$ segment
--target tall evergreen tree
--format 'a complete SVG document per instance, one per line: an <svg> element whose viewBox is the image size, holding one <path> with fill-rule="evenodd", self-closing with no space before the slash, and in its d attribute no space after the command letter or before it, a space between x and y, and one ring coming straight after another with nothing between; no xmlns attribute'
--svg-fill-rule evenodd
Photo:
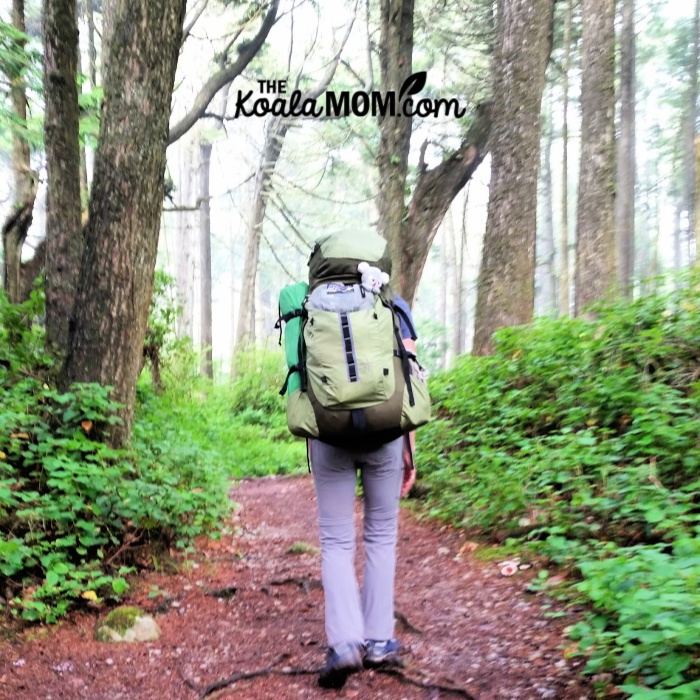
<svg viewBox="0 0 700 700"><path fill-rule="evenodd" d="M551 26L553 7L551 0L499 0L497 8L497 37L495 59L494 81L491 183L482 261L479 272L473 354L489 354L493 349L493 332L498 328L526 323L532 319L534 300L535 250L537 196L540 144L540 117L546 65L551 49Z"/></svg>
<svg viewBox="0 0 700 700"><path fill-rule="evenodd" d="M142 351L152 290L164 186L165 155L171 99L185 11L185 0L117 0L110 46L104 72L104 99L84 250L75 309L72 321L68 355L62 373L63 385L73 382L96 382L114 387L114 397L123 404L123 424L114 429L111 442L122 445L130 436L137 379L142 365Z"/></svg>
<svg viewBox="0 0 700 700"><path fill-rule="evenodd" d="M577 315L591 302L603 298L616 279L615 257L615 156L614 122L615 106L615 0L582 0L582 20L581 161L579 179L575 281L575 307Z"/></svg>
<svg viewBox="0 0 700 700"><path fill-rule="evenodd" d="M45 62L44 79L46 106L45 123L45 136L47 167L46 260L45 269L47 339L63 354L67 351L69 339L69 323L75 301L82 253L79 115L77 81L78 59L78 31L75 0L46 0L44 6L44 34Z"/></svg>

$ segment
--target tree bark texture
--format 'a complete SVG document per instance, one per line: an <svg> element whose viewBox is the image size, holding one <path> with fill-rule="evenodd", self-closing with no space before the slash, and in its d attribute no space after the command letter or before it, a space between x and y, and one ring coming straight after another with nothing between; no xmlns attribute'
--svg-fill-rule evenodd
<svg viewBox="0 0 700 700"><path fill-rule="evenodd" d="M77 81L78 57L78 33L75 0L46 0L44 6L44 38L45 140L47 168L46 253L45 281L46 299L46 330L48 342L63 354L68 346L70 317L74 305L82 252L79 123L79 115Z"/></svg>
<svg viewBox="0 0 700 700"><path fill-rule="evenodd" d="M700 218L697 214L700 209L700 136L696 136L694 147L695 155L695 209L696 215L694 221L695 251L695 264L700 266Z"/></svg>
<svg viewBox="0 0 700 700"><path fill-rule="evenodd" d="M83 9L88 31L88 72L91 88L97 87L97 55L95 41L95 26L94 17L93 0L83 0Z"/></svg>
<svg viewBox="0 0 700 700"><path fill-rule="evenodd" d="M554 238L553 205L552 151L553 139L552 109L551 100L548 100L547 114L543 120L544 140L542 150L542 167L540 200L541 222L539 229L539 236L536 243L536 299L538 312L544 315L553 315L557 309L556 280L554 265L555 249Z"/></svg>
<svg viewBox="0 0 700 700"><path fill-rule="evenodd" d="M28 142L15 132L12 138L12 161L14 185L14 204L2 228L3 262L2 276L3 286L9 300L13 303L22 302L21 269L21 251L33 218L33 211L38 185L38 174L31 169L30 150ZM9 75L11 86L10 91L13 110L19 120L25 121L27 116L27 107L26 88L20 71L13 75ZM25 19L24 0L13 0L13 24L20 32L25 33ZM19 50L24 51L24 42L20 40Z"/></svg>
<svg viewBox="0 0 700 700"><path fill-rule="evenodd" d="M191 149L184 145L179 151L179 185L177 190L179 210L176 215L177 219L177 244L176 257L177 263L176 283L178 304L180 311L177 321L177 338L193 338L194 296L194 266L192 236L192 212L185 208L191 206L192 193L194 189L192 185L192 177L193 161Z"/></svg>
<svg viewBox="0 0 700 700"><path fill-rule="evenodd" d="M559 316L568 316L570 312L570 272L569 249L569 169L568 165L569 127L568 113L569 107L569 75L572 46L573 0L566 0L564 28L564 56L562 66L562 82L563 98L562 121L562 182L561 205L561 220L558 286Z"/></svg>
<svg viewBox="0 0 700 700"><path fill-rule="evenodd" d="M622 293L626 296L632 295L635 260L635 197L636 163L635 155L636 59L636 47L634 9L635 0L621 0L622 21L620 39L620 137L618 145L617 184L616 194L618 282Z"/></svg>
<svg viewBox="0 0 700 700"><path fill-rule="evenodd" d="M615 228L615 151L614 128L615 100L615 36L614 32L615 10L614 0L582 0L582 84L581 163L579 176L575 284L575 308L577 316L592 302L602 299L616 281Z"/></svg>
<svg viewBox="0 0 700 700"><path fill-rule="evenodd" d="M683 128L683 205L686 212L687 229L685 231L685 241L689 249L694 238L696 213L695 206L695 141L696 133L698 90L698 74L700 46L700 0L696 0L694 16L691 61L689 68L689 81L686 102L686 113Z"/></svg>
<svg viewBox="0 0 700 700"><path fill-rule="evenodd" d="M494 350L493 333L499 328L527 323L532 319L534 303L535 250L537 207L537 180L539 165L541 105L546 65L551 48L549 39L553 7L552 0L499 0L497 8L497 34L494 94L494 119L490 193L482 259L478 282L473 354L488 355Z"/></svg>
<svg viewBox="0 0 700 700"><path fill-rule="evenodd" d="M380 140L376 158L379 174L378 209L378 231L389 243L392 256L392 288L411 303L418 283L410 290L405 263L411 264L411 258L401 252L406 243L403 237L402 225L406 214L406 197L405 192L412 124L412 119L406 116L387 116L379 118ZM381 27L380 44L380 71L382 91L395 93L398 98L401 86L412 73L413 27L414 0L382 0L380 4L380 23ZM432 234L433 239L439 225L438 221Z"/></svg>
<svg viewBox="0 0 700 700"><path fill-rule="evenodd" d="M212 144L207 142L200 142L200 185L199 189L200 203L199 219L200 237L200 283L200 314L201 332L200 336L201 354L201 374L213 379L212 330L212 273L211 240L210 191L210 169Z"/></svg>
<svg viewBox="0 0 700 700"><path fill-rule="evenodd" d="M114 387L113 397L123 405L121 412L123 424L114 428L110 441L116 445L126 444L131 432L136 383L140 369L153 281L164 187L165 154L168 135L168 120L185 10L185 0L117 0L106 74L104 78L104 100L78 295L72 323L69 350L62 376L64 386L72 382L96 382Z"/></svg>
<svg viewBox="0 0 700 700"><path fill-rule="evenodd" d="M491 124L491 103L483 103L476 108L472 123L459 148L438 165L428 171L424 164L419 165L418 177L405 218L401 223L400 236L392 246L392 264L395 258L400 258L401 275L397 288L408 303L412 304L431 246L441 222L453 200L470 179L487 154ZM403 188L401 206L403 211Z"/></svg>
<svg viewBox="0 0 700 700"><path fill-rule="evenodd" d="M105 76L108 70L109 55L116 17L117 7L119 0L102 0L102 22L101 45L101 82L105 83Z"/></svg>

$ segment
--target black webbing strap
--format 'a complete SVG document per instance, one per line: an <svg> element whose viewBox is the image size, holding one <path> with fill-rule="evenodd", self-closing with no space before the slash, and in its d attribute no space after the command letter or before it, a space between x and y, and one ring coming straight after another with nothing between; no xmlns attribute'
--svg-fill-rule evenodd
<svg viewBox="0 0 700 700"><path fill-rule="evenodd" d="M358 381L357 365L349 319L347 313L341 312L339 315L339 319L343 341L345 358L349 381L353 383Z"/></svg>
<svg viewBox="0 0 700 700"><path fill-rule="evenodd" d="M301 372L298 364L289 368L288 372L283 385L279 392L279 394L283 396L286 392L288 387L289 380L291 376L294 372Z"/></svg>
<svg viewBox="0 0 700 700"><path fill-rule="evenodd" d="M412 408L415 404L415 400L410 375L409 352L405 347L401 336L399 324L394 323L394 331L398 346L398 357L400 358L403 372L409 397L409 404ZM391 300L384 302L395 316L397 308Z"/></svg>
<svg viewBox="0 0 700 700"><path fill-rule="evenodd" d="M274 328L279 330L279 344L281 347L282 339L282 323L286 323L292 319L296 317L300 317L303 313L302 309L295 309L285 314L281 314L281 310L278 306L278 311L279 315L277 320L274 326Z"/></svg>
<svg viewBox="0 0 700 700"><path fill-rule="evenodd" d="M406 324L409 330L411 339L415 341L417 338L417 333L414 326L413 322L410 316L406 313L404 309L392 303L392 307L395 312L399 314Z"/></svg>

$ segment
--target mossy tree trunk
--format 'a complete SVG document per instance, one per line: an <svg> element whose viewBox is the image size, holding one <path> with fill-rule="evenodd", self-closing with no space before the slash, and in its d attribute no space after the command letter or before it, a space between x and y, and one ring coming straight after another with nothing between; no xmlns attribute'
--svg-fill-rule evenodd
<svg viewBox="0 0 700 700"><path fill-rule="evenodd" d="M537 201L537 185L540 145L540 116L546 64L551 48L552 0L499 0L497 8L497 34L494 77L494 107L490 193L482 260L478 281L473 354L485 355L493 351L493 332L499 328L527 323L532 319L534 303L535 252Z"/></svg>
<svg viewBox="0 0 700 700"><path fill-rule="evenodd" d="M141 367L143 346L152 291L164 187L165 156L171 100L185 11L185 0L117 0L104 78L104 99L77 301L72 321L69 350L62 374L63 385L73 382L96 382L114 387L113 397L121 403L123 424L112 431L111 443L122 446L130 437L136 382Z"/></svg>

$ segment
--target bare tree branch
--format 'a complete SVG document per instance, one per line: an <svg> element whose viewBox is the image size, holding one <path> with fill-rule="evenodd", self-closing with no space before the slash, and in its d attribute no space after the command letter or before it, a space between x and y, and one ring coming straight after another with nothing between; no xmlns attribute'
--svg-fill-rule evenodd
<svg viewBox="0 0 700 700"><path fill-rule="evenodd" d="M184 28L180 46L182 47L189 36L194 26L205 10L210 0L200 0L199 6L198 4L191 19Z"/></svg>
<svg viewBox="0 0 700 700"><path fill-rule="evenodd" d="M218 71L207 80L200 90L189 113L172 127L168 139L168 144L172 144L184 135L198 120L206 111L211 101L221 89L238 77L263 46L272 27L275 23L280 0L271 0L270 6L262 24L256 36L249 42L241 46L237 60L233 63Z"/></svg>

